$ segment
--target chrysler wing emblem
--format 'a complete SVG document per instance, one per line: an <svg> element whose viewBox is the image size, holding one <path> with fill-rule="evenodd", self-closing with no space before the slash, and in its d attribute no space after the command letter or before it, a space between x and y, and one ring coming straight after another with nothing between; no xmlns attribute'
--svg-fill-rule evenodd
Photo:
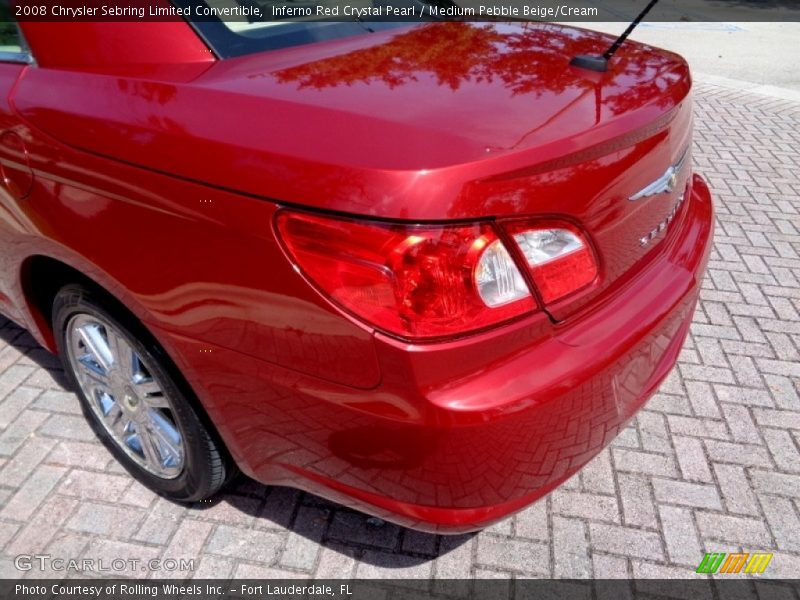
<svg viewBox="0 0 800 600"><path fill-rule="evenodd" d="M636 201L648 197L664 193L669 193L673 191L677 183L679 173L684 163L688 153L688 146L683 152L678 161L667 169L664 174L635 194L629 197L629 201Z"/></svg>

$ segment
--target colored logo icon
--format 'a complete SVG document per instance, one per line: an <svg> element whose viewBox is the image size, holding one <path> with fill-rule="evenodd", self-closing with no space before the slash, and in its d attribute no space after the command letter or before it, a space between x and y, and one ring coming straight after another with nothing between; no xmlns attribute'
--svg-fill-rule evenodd
<svg viewBox="0 0 800 600"><path fill-rule="evenodd" d="M712 573L733 574L742 572L745 573L760 574L764 572L771 561L773 556L773 553L706 553L696 570L697 573L714 574Z"/></svg>

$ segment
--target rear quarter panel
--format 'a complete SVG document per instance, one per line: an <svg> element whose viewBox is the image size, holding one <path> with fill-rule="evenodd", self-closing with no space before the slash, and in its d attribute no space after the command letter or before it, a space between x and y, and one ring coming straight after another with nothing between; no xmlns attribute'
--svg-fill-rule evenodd
<svg viewBox="0 0 800 600"><path fill-rule="evenodd" d="M272 202L240 196L124 164L67 147L32 127L24 126L35 182L29 199L7 203L2 224L8 248L5 273L23 275L27 261L36 254L55 258L86 274L122 301L139 319L163 331L177 331L188 338L245 353L293 369L350 386L365 388L376 386L380 379L370 331L345 319L306 285L285 258L272 233L271 220L277 206ZM45 324L26 308L28 325L46 342ZM36 98L30 96L22 80L15 97L36 112ZM128 143L146 146L152 141L132 135ZM17 285L16 306L27 306L21 288ZM60 116L69 123L69 113Z"/></svg>

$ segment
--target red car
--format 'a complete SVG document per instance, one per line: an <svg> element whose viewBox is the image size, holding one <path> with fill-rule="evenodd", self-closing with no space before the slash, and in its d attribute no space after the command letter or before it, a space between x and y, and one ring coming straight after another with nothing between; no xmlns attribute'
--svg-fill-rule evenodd
<svg viewBox="0 0 800 600"><path fill-rule="evenodd" d="M672 369L688 331L710 248L713 212L709 189L691 167L692 109L688 65L674 54L627 41L601 73L570 65L573 56L599 53L612 41L602 34L550 24L319 22L268 23L176 20L159 22L44 21L21 21L22 38L6 28L0 72L0 311L29 330L44 347L57 353L95 431L132 475L168 498L186 503L210 497L239 469L262 483L294 486L411 527L447 533L480 529L526 506L578 471L615 437Z"/></svg>

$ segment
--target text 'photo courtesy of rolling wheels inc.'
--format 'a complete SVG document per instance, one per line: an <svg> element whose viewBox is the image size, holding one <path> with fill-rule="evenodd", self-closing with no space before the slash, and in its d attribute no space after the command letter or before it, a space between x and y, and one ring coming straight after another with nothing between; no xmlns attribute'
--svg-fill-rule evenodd
<svg viewBox="0 0 800 600"><path fill-rule="evenodd" d="M792 0L0 0L0 600L512 600L800 600L800 43L800 2Z"/></svg>

